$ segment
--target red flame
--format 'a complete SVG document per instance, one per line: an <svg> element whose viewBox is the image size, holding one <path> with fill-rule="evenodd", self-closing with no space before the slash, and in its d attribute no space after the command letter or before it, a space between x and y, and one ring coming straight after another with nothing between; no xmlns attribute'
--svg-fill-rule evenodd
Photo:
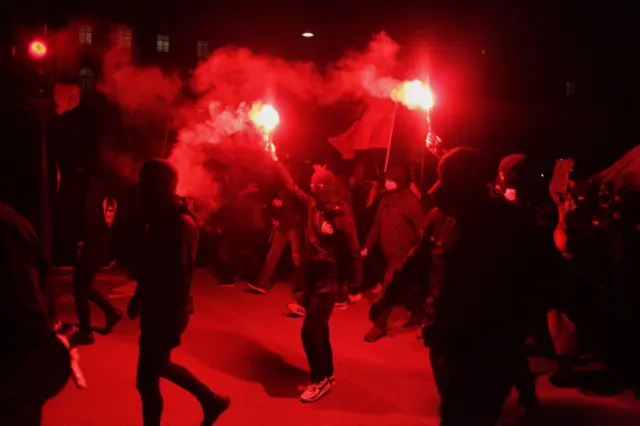
<svg viewBox="0 0 640 426"><path fill-rule="evenodd" d="M435 102L433 93L429 85L417 80L411 81L404 81L392 91L391 98L395 101L401 103L410 109L420 109L428 111L433 107Z"/></svg>

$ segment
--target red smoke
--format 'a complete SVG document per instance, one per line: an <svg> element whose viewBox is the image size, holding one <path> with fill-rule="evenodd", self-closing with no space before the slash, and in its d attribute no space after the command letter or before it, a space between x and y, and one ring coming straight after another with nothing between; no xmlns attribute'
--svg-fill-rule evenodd
<svg viewBox="0 0 640 426"><path fill-rule="evenodd" d="M306 62L287 62L281 59L262 55L258 55L245 48L224 47L217 50L194 71L192 85L194 92L212 101L220 102L224 105L237 105L242 102L252 101L263 98L268 92L284 90L302 99L309 99L315 96L322 86L322 80L314 64Z"/></svg>
<svg viewBox="0 0 640 426"><path fill-rule="evenodd" d="M395 73L399 65L396 57L401 47L383 32L375 36L364 51L347 51L342 58L328 68L324 87L321 93L320 102L327 104L344 99L362 99L368 95L379 97L388 97L391 90L387 91L388 81Z"/></svg>
<svg viewBox="0 0 640 426"><path fill-rule="evenodd" d="M173 105L174 123L178 130L178 140L170 156L180 175L179 192L192 197L214 209L220 202L215 173L210 163L213 155L231 161L242 161L233 153L244 149L233 142L237 135L254 131L244 113L237 110L245 102L245 108L255 101L271 101L270 96L285 92L303 100L328 105L345 99L358 101L368 96L389 97L396 80L392 78L399 66L397 58L399 47L385 32L375 36L364 51L348 51L322 74L311 62L288 62L282 59L256 54L245 48L225 47L217 50L197 67L190 83L192 91L199 97L196 101L184 103L179 109L175 106L182 85L177 77L165 75L159 68L151 67L140 68L132 65L126 50L118 48L111 49L104 59L103 80L100 89L112 100L120 104L125 111L155 110Z"/></svg>
<svg viewBox="0 0 640 426"><path fill-rule="evenodd" d="M112 101L117 103L127 112L139 112L150 113L166 111L180 93L182 83L178 77L165 75L158 67L139 67L132 64L130 50L123 47L117 46L110 49L103 59L103 69L102 74L103 78L98 88Z"/></svg>

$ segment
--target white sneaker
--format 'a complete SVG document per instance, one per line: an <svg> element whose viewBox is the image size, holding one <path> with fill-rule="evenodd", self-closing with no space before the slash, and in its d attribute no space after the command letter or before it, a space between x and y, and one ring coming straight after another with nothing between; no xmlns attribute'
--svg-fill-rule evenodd
<svg viewBox="0 0 640 426"><path fill-rule="evenodd" d="M298 304L296 303L288 303L286 306L289 311L293 314L300 317L304 317L306 312L304 308Z"/></svg>
<svg viewBox="0 0 640 426"><path fill-rule="evenodd" d="M300 397L302 402L309 403L315 402L319 400L327 394L332 388L332 384L329 379L325 379L318 383L313 383L308 386L304 393Z"/></svg>
<svg viewBox="0 0 640 426"><path fill-rule="evenodd" d="M362 300L362 293L356 293L358 294L349 295L349 299L350 303L354 304Z"/></svg>
<svg viewBox="0 0 640 426"><path fill-rule="evenodd" d="M75 385L79 389L86 389L88 386L86 379L80 367L79 362L79 352L77 348L73 348L70 350L71 360L71 373L72 379Z"/></svg>

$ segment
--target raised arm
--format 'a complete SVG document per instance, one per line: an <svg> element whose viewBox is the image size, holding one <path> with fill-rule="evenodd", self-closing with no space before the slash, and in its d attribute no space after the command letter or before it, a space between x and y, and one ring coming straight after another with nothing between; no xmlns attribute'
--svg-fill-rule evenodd
<svg viewBox="0 0 640 426"><path fill-rule="evenodd" d="M277 173L285 191L292 195L299 203L303 205L308 206L315 202L312 197L307 194L298 187L289 173L282 163L278 162L277 161L276 166Z"/></svg>

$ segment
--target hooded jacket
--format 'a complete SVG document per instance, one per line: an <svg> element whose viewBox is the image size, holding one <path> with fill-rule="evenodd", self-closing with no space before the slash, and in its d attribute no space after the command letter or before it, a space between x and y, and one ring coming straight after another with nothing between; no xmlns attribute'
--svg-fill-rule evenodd
<svg viewBox="0 0 640 426"><path fill-rule="evenodd" d="M355 221L349 211L347 203L338 199L330 172L324 171L317 172L312 179L312 185L320 186L315 197L308 195L298 187L282 164L278 163L277 167L280 178L285 188L297 201L302 208L303 223L305 228L305 249L303 255L304 264L324 262L337 265L337 255L341 246L348 248L349 258L344 264L347 269L344 274L347 285L351 288L360 287L361 279L362 259L355 225ZM322 287L312 289L317 293L327 292L332 289L326 288Z"/></svg>
<svg viewBox="0 0 640 426"><path fill-rule="evenodd" d="M0 319L3 326L3 336L7 345L0 358L0 370L18 360L37 342L45 335L52 332L48 317L45 300L46 295L45 278L50 266L42 249L40 241L30 223L8 205L0 202L0 265Z"/></svg>
<svg viewBox="0 0 640 426"><path fill-rule="evenodd" d="M177 199L172 205L154 214L146 225L142 243L138 265L138 285L134 297L139 304L141 321L140 325L142 332L157 335L156 331L170 339L177 339L184 329L188 317L193 311L191 291L199 233L195 218L182 201Z"/></svg>

